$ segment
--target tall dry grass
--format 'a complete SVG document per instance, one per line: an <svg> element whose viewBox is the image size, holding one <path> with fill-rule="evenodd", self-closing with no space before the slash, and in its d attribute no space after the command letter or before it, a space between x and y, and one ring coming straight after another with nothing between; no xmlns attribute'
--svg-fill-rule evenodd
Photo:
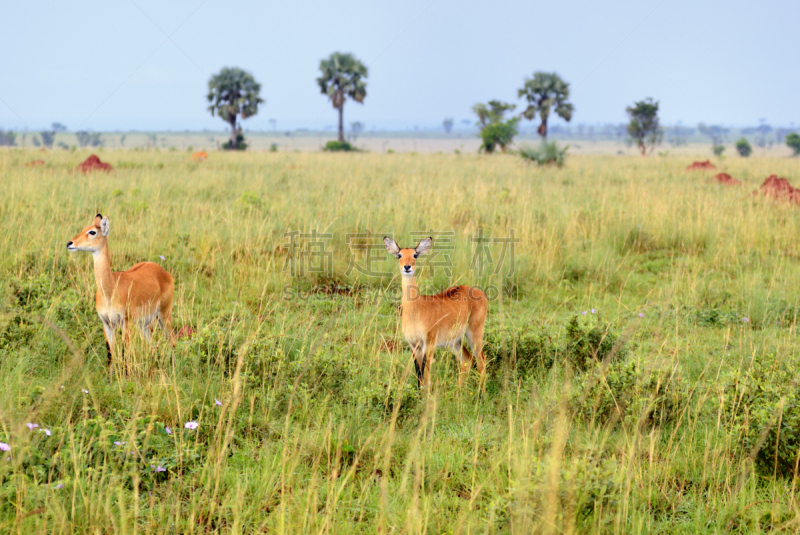
<svg viewBox="0 0 800 535"><path fill-rule="evenodd" d="M800 182L800 165L793 159L725 159L723 169L745 182L742 188L721 188L701 173L686 173L681 158L574 157L562 169L533 167L512 156L270 153L212 154L208 162L194 163L184 153L103 151L99 155L116 167L115 173L82 175L72 171L87 153L52 153L42 169L23 166L40 152L0 151L0 215L4 221L0 257L4 289L0 321L0 440L10 446L0 464L0 527L18 533L254 533L450 532L455 533L755 532L798 529L794 478L758 475L723 412L728 378L757 359L797 355L796 314L798 307L798 209L750 196L765 176L775 173ZM452 232L449 271L440 266L420 279L429 292L460 282L498 289L486 324L494 359L487 396L481 396L475 379L459 391L451 355L437 353L432 394L420 397L399 324L394 262L377 250L374 265L384 276L347 273L351 258L346 236L368 230L378 237L391 232L402 246L413 242L418 231ZM107 375L101 326L94 313L91 262L87 255L69 255L64 244L98 212L111 218L111 263L120 270L142 260L158 261L176 277L175 324L197 331L172 350L160 336L151 347L136 339L125 355L134 371ZM294 278L286 268L286 231L330 233L331 271ZM516 238L514 273L472 270L476 235ZM615 341L606 361L586 373L569 364L577 353L566 326L575 317L579 331ZM633 391L618 397L615 355L625 352L625 362L639 362ZM654 421L662 385L680 385L667 419ZM605 392L616 408L608 418L598 412Z"/></svg>

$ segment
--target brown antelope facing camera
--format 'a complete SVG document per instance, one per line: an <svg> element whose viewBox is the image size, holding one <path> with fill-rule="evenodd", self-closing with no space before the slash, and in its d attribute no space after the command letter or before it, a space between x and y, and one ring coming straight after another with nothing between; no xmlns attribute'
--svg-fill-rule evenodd
<svg viewBox="0 0 800 535"><path fill-rule="evenodd" d="M171 330L172 308L174 281L173 276L156 263L148 262L138 263L126 271L115 272L111 270L107 237L110 229L109 219L98 213L93 222L67 243L67 249L72 252L77 251L91 252L93 256L95 280L97 285L96 300L96 310L102 322L107 345L109 362L111 365L115 346L115 330L121 327L125 345L129 340L131 322L138 323L144 338L149 341L153 326L157 321L161 326L166 337L174 347L175 342Z"/></svg>
<svg viewBox="0 0 800 535"><path fill-rule="evenodd" d="M481 377L481 387L485 390L485 358L483 352L483 339L484 325L488 309L488 300L481 290L464 285L451 287L436 295L420 295L415 278L416 258L429 251L432 245L432 238L423 239L415 248L400 248L392 238L384 237L384 243L387 251L399 260L402 285L402 328L405 339L411 346L420 388L430 388L430 370L435 350L439 347L447 348L454 353L459 363L459 386L463 384L464 376L468 374L473 360L477 360L477 367ZM468 342L472 352L467 347Z"/></svg>

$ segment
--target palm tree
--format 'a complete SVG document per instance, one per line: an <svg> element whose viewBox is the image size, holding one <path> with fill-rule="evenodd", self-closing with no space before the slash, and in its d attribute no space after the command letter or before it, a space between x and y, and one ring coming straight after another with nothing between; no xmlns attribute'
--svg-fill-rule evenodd
<svg viewBox="0 0 800 535"><path fill-rule="evenodd" d="M236 129L237 115L241 115L242 120L257 114L259 105L265 101L259 97L261 87L251 74L239 68L231 68L225 67L208 81L209 92L207 98L211 104L208 108L212 115L217 115L231 125L231 133L230 148L236 150L240 135L240 128Z"/></svg>
<svg viewBox="0 0 800 535"><path fill-rule="evenodd" d="M317 80L322 94L328 95L334 108L338 109L339 114L338 133L339 142L344 142L343 113L344 103L348 97L362 104L366 94L366 79L368 75L368 69L350 53L333 52L328 59L320 60L320 70L322 74Z"/></svg>
<svg viewBox="0 0 800 535"><path fill-rule="evenodd" d="M535 71L533 78L526 78L523 87L518 90L518 97L525 97L529 104L527 108L522 114L527 120L533 120L538 112L540 116L541 123L537 130L544 140L547 136L547 123L551 109L555 106L555 113L569 123L574 109L573 105L566 101L569 97L569 83L563 81L557 73L548 73L540 71Z"/></svg>

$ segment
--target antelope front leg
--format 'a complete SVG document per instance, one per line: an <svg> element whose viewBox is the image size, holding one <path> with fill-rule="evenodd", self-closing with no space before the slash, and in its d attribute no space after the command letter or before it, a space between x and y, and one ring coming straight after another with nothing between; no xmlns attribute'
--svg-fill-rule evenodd
<svg viewBox="0 0 800 535"><path fill-rule="evenodd" d="M108 365L110 369L113 362L113 354L115 345L114 332L113 328L107 322L103 321L103 326L106 342Z"/></svg>
<svg viewBox="0 0 800 535"><path fill-rule="evenodd" d="M433 363L434 354L437 344L428 342L425 345L423 349L423 382L427 391L430 391L431 387L431 370Z"/></svg>
<svg viewBox="0 0 800 535"><path fill-rule="evenodd" d="M412 353L414 361L415 371L417 377L418 383L418 387L420 390L423 386L423 372L425 363L424 354L424 347L422 343L417 344L412 346Z"/></svg>

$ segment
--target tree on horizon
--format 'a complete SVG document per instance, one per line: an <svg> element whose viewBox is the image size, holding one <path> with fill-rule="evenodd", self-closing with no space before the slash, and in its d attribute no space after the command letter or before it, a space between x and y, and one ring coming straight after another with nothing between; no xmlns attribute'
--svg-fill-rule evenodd
<svg viewBox="0 0 800 535"><path fill-rule="evenodd" d="M478 103L473 106L473 111L478 117L478 125L481 129L480 136L483 141L479 150L491 154L498 145L505 154L507 146L511 144L517 132L517 126L520 120L518 116L505 120L505 113L515 110L515 105L492 99L488 104Z"/></svg>
<svg viewBox="0 0 800 535"><path fill-rule="evenodd" d="M523 87L518 90L518 97L527 99L528 107L522 112L522 116L529 120L534 120L538 112L541 122L536 132L546 141L548 128L547 124L551 110L566 121L570 122L575 108L568 100L570 92L568 83L563 80L556 72L549 73L541 71L536 71L532 78L526 78Z"/></svg>
<svg viewBox="0 0 800 535"><path fill-rule="evenodd" d="M321 60L319 68L322 74L316 80L322 93L330 98L332 106L338 110L338 139L340 143L345 143L343 115L343 108L348 97L362 104L366 96L366 79L368 75L368 69L363 63L350 53L333 52L327 59Z"/></svg>
<svg viewBox="0 0 800 535"><path fill-rule="evenodd" d="M231 68L225 67L208 81L209 90L207 99L210 104L208 108L212 116L217 115L231 126L231 133L230 142L223 145L234 150L247 147L240 142L244 140L240 125L237 129L237 115L243 120L258 113L258 105L265 102L259 97L261 86L250 73L236 67Z"/></svg>
<svg viewBox="0 0 800 535"><path fill-rule="evenodd" d="M649 97L642 101L635 102L633 106L625 107L630 120L627 130L630 137L638 146L641 152L642 156L646 156L648 151L652 153L656 146L660 145L663 135L663 131L659 123L658 111L659 107L659 102Z"/></svg>

